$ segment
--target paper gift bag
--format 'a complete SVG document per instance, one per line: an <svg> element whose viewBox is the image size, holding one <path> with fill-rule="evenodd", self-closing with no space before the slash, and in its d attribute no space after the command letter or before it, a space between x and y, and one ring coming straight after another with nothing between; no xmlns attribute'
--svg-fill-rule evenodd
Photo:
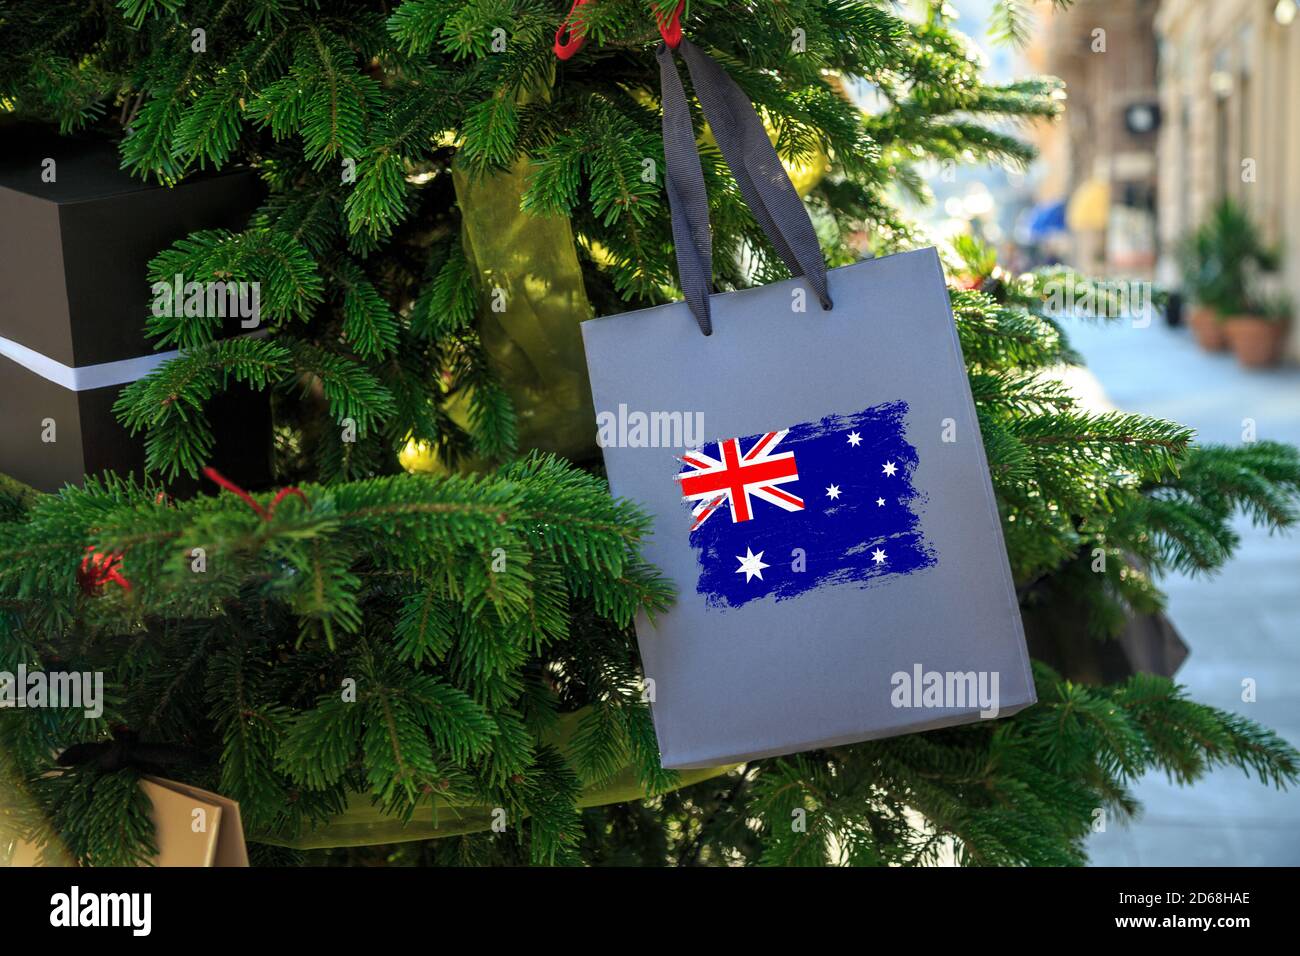
<svg viewBox="0 0 1300 956"><path fill-rule="evenodd" d="M675 583L679 596L670 610L636 624L663 764L679 769L746 760L942 727L1015 712L1035 700L1023 631L983 448L938 255L930 248L825 271L810 224L748 102L708 58L682 41L697 96L749 204L797 278L762 288L710 297L707 208L672 55L662 50L668 182L685 302L589 321L583 329L602 446L612 492L641 504L654 518L645 556Z"/></svg>
<svg viewBox="0 0 1300 956"><path fill-rule="evenodd" d="M159 867L247 867L249 863L238 803L223 796L178 782L154 776L144 776L138 784L150 801L155 844L159 850L149 863ZM35 842L19 840L8 855L7 865L13 867L32 867L42 865L42 852ZM56 843L53 852L44 854L61 866L75 866L73 858Z"/></svg>
<svg viewBox="0 0 1300 956"><path fill-rule="evenodd" d="M152 861L158 867L247 867L249 863L238 803L220 795L164 778L148 776L141 780L141 788L150 799L158 853Z"/></svg>

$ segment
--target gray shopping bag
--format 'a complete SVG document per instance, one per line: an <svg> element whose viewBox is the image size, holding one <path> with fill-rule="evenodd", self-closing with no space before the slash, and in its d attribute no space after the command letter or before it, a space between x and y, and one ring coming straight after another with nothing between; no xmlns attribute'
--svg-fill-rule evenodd
<svg viewBox="0 0 1300 956"><path fill-rule="evenodd" d="M662 50L668 180L685 302L584 322L583 331L602 448L613 494L636 501L654 517L646 554L675 584L679 595L671 610L636 624L663 764L670 768L697 767L832 746L1008 715L1035 701L1022 627L973 404L937 253L928 248L826 271L805 212L747 100L714 63L683 40L680 49L707 119L751 207L798 278L759 289L709 296L707 209L686 104L670 51Z"/></svg>

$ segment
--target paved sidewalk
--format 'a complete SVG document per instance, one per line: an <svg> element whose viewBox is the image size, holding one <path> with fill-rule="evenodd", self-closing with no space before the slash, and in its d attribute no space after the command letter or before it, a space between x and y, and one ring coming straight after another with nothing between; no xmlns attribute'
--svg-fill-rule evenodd
<svg viewBox="0 0 1300 956"><path fill-rule="evenodd" d="M1300 746L1300 531L1272 536L1239 518L1235 525L1242 542L1232 562L1214 578L1167 577L1161 584L1169 597L1169 614L1192 652L1175 679L1187 687L1192 699L1246 715ZM1209 355L1198 350L1186 329L1170 330L1157 320L1144 329L1125 322L1102 325L1071 321L1066 329L1111 403L1122 409L1164 417L1196 428L1201 443L1240 444L1244 418L1255 419L1258 438L1300 444L1300 368L1246 373L1228 354ZM1117 866L1190 865L1300 865L1300 790L1276 791L1236 769L1214 772L1190 787L1180 787L1155 774L1142 779L1134 789L1145 810L1136 822L1094 835L1088 847L1093 865ZM1256 679L1257 701L1242 702L1242 679Z"/></svg>

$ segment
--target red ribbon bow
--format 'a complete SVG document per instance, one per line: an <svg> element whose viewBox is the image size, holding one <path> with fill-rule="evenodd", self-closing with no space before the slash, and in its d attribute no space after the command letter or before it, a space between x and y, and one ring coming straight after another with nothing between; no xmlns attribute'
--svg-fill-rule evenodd
<svg viewBox="0 0 1300 956"><path fill-rule="evenodd" d="M581 8L595 2L595 0L574 0L572 8L558 29L555 38L554 51L558 59L568 61L585 45L586 22L580 12ZM670 49L676 49L682 38L682 32L680 20L684 10L686 0L679 0L674 12L665 20L659 13L657 8L652 8L661 36Z"/></svg>

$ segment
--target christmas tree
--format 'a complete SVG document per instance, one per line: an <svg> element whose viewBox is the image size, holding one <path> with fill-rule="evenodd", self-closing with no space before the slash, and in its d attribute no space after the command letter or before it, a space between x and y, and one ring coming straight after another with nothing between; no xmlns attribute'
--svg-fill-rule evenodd
<svg viewBox="0 0 1300 956"><path fill-rule="evenodd" d="M1132 814L1131 782L1153 769L1186 784L1224 764L1281 787L1296 782L1300 754L1264 727L1188 699L1170 679L1140 674L1113 686L1082 685L1039 666L1038 704L1012 718L690 774L661 769L630 621L674 597L638 552L648 524L634 504L612 499L582 438L595 432L555 368L518 363L518 343L495 321L494 300L531 303L537 328L570 336L579 319L679 298L663 177L655 26L677 0L599 0L573 12L585 49L560 63L551 43L570 6L557 0L121 0L96 4L21 0L0 5L0 104L5 111L116 140L126 169L165 184L207 169L250 164L267 183L267 201L241 232L200 231L158 253L142 283L185 277L260 282L266 336L220 340L204 318L142 316L158 348L185 351L124 391L117 413L148 445L149 481L100 476L51 496L0 483L0 669L104 671L109 689L105 711L0 710L0 828L92 865L147 860L153 839L138 776L150 768L239 800L256 862L344 861L637 864L928 864L950 847L964 864L1078 864L1098 814ZM1196 446L1188 428L1136 414L1088 412L1046 371L1078 359L1045 303L1048 285L1077 276L1010 277L972 243L951 264L952 300L1022 606L1050 619L1088 619L1096 641L1163 603L1156 581L1163 570L1211 572L1231 556L1236 511L1274 529L1295 524L1300 478L1296 449L1262 441L1238 448ZM927 162L1026 164L1034 154L1002 121L1055 117L1062 102L1050 78L991 85L942 3L917 4L909 16L885 0L790 0L749 4L691 0L683 26L744 87L804 190L831 265L859 257L924 244L897 204L896 189L925 200ZM201 474L211 449L208 403L235 383L272 394L279 488L170 499L155 482ZM787 276L704 132L702 146L720 289L766 283ZM521 292L509 256L542 270L563 301ZM405 821L436 829L439 838L395 846ZM866 113L851 95L858 77L870 80L879 106ZM1017 36L1019 3L1006 3L997 29Z"/></svg>

